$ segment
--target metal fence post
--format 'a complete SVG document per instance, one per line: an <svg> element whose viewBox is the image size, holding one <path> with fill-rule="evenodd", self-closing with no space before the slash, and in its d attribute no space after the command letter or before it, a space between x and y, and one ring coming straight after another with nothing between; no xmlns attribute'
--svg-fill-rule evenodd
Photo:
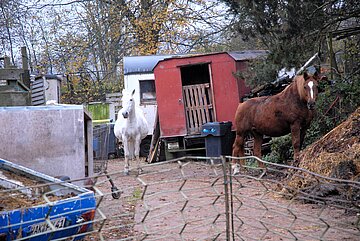
<svg viewBox="0 0 360 241"><path fill-rule="evenodd" d="M228 173L228 166L226 162L226 158L223 156L221 156L224 178L224 186L225 204L226 224L226 240L230 241L231 240L231 233L233 234L232 236L232 240L235 240L233 232L230 230L233 230L232 213L232 196L231 194L232 190L231 179L231 175L228 176L227 171ZM231 169L230 172L231 174ZM229 197L230 194L230 199Z"/></svg>

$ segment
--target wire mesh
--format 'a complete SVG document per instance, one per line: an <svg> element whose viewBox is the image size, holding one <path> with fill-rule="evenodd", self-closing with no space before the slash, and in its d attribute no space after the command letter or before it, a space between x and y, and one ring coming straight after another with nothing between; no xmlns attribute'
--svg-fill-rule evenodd
<svg viewBox="0 0 360 241"><path fill-rule="evenodd" d="M360 182L323 177L298 168L270 163L266 163L266 169L257 169L254 156L249 158L246 166L242 167L240 174L235 176L231 175L231 157L223 158L222 163L217 160L201 157L184 157L174 160L150 164L142 163L143 174L139 175L136 168L130 170L130 176L123 173L123 159L109 160L107 168L109 173L95 176L84 180L70 180L78 182L82 181L94 192L96 201L95 216L87 222L92 224L92 229L82 229L85 232L72 234L72 237L86 234L83 240L206 240L359 240ZM53 194L50 190L36 197L50 206L54 206L54 201L49 198ZM49 224L43 231L52 234L67 229L73 226L53 227ZM118 187L119 199L114 199L109 179ZM9 190L0 190L0 202L9 196ZM73 224L78 231L84 226L84 220ZM46 216L41 219L51 223L52 216Z"/></svg>
<svg viewBox="0 0 360 241"><path fill-rule="evenodd" d="M222 240L226 240L226 232L225 225L226 221L223 168L221 164L210 165L203 162L185 159L179 159L173 161L151 164L143 166L143 174L137 176L137 169L132 170L129 176L124 175L122 171L109 174L115 183L121 183L119 187L121 194L120 200L114 202L111 197L111 193L108 189L108 180L106 176L98 177L95 188L102 191L102 201L98 207L108 218L103 226L94 225L99 231L88 238L95 240L99 239L110 240L211 240L218 238ZM119 162L115 167L122 170L122 166Z"/></svg>
<svg viewBox="0 0 360 241"><path fill-rule="evenodd" d="M254 160L261 161L261 160L251 156L245 167L242 167L241 175L231 176L232 187L231 204L233 227L232 234L234 240L360 240L359 224L360 204L360 183L347 180L342 180L321 176L300 168L264 162L268 165L265 169L257 169Z"/></svg>
<svg viewBox="0 0 360 241"><path fill-rule="evenodd" d="M93 127L93 137L94 157L94 161L93 159L94 167L94 173L100 173L104 172L105 169L106 171L106 165L108 158L109 135L110 130L110 126L108 125L98 125Z"/></svg>

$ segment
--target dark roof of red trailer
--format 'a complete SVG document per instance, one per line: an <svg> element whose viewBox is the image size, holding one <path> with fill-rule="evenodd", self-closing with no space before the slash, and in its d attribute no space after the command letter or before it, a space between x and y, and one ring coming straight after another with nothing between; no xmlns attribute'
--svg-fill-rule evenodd
<svg viewBox="0 0 360 241"><path fill-rule="evenodd" d="M243 51L235 51L227 52L233 59L237 61L248 60L257 58L261 56L265 56L270 53L269 52L265 50L247 50Z"/></svg>

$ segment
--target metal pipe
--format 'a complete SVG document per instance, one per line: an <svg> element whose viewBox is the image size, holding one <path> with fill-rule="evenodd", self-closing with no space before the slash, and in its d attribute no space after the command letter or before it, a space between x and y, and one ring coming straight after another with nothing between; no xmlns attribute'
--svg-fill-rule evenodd
<svg viewBox="0 0 360 241"><path fill-rule="evenodd" d="M28 61L28 57L26 49L26 47L21 47L22 63L22 69L25 70L29 70L28 65L29 64Z"/></svg>
<svg viewBox="0 0 360 241"><path fill-rule="evenodd" d="M296 75L298 75L307 67L313 62L316 57L318 57L318 53L314 54L301 68L296 72Z"/></svg>

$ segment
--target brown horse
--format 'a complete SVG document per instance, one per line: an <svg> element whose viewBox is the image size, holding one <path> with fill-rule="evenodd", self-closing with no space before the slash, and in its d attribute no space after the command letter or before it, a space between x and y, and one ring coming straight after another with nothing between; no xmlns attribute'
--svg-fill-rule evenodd
<svg viewBox="0 0 360 241"><path fill-rule="evenodd" d="M261 158L261 147L263 139L263 135L274 137L282 136L291 132L292 136L292 143L294 150L294 159L297 160L300 149L303 143L306 131L312 121L314 114L315 103L318 93L318 80L322 79L316 73L312 76L306 73L295 76L291 84L281 92L273 96L268 96L253 98L239 104L235 116L236 138L234 142L232 156L237 157L244 156L244 139L248 134L252 134L254 138L254 155ZM240 167L234 158L233 163L233 174L239 173ZM259 167L264 167L263 163L259 161ZM245 164L243 160L241 164Z"/></svg>

